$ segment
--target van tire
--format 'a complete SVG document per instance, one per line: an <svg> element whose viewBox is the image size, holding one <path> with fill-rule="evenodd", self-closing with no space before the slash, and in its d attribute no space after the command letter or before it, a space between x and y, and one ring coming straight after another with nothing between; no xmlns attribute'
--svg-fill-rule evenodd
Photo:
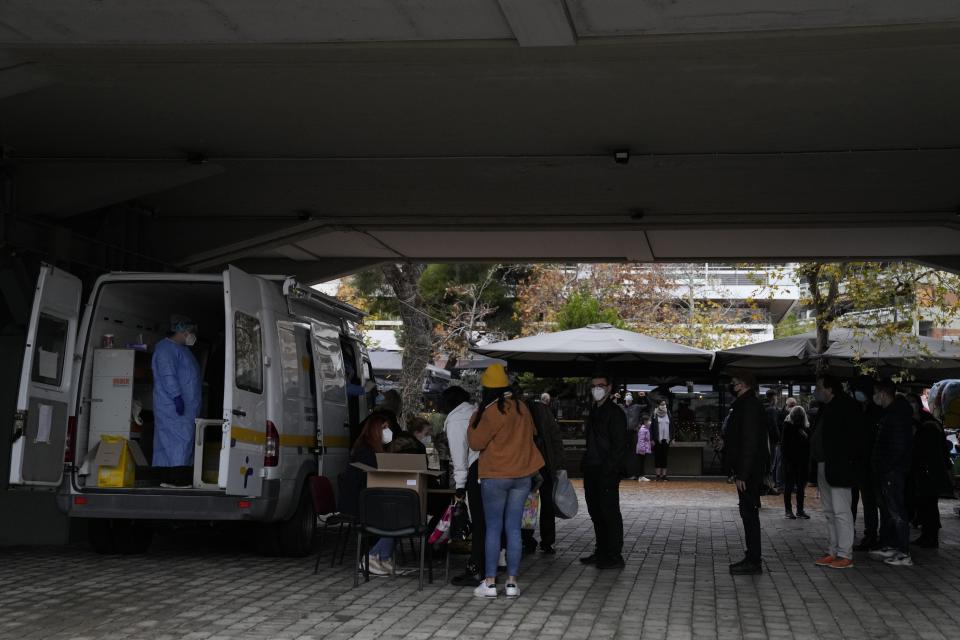
<svg viewBox="0 0 960 640"><path fill-rule="evenodd" d="M105 555L111 555L116 553L116 547L112 519L88 519L88 540L93 551L98 554Z"/></svg>
<svg viewBox="0 0 960 640"><path fill-rule="evenodd" d="M88 536L91 547L97 554L108 555L118 554L129 555L143 554L147 552L152 542L153 534L153 527L138 521L125 519L91 519L88 523Z"/></svg>
<svg viewBox="0 0 960 640"><path fill-rule="evenodd" d="M281 551L283 555L291 557L303 557L309 555L313 548L316 531L316 517L312 497L309 490L309 486L305 483L301 491L296 511L291 518L278 524L280 536Z"/></svg>

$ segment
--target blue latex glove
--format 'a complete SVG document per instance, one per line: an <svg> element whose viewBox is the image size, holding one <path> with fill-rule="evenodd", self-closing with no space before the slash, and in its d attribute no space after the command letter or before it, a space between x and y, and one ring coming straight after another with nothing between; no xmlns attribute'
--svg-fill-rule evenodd
<svg viewBox="0 0 960 640"><path fill-rule="evenodd" d="M174 402L177 415L183 416L185 412L185 407L184 402L182 396L177 396L174 398Z"/></svg>

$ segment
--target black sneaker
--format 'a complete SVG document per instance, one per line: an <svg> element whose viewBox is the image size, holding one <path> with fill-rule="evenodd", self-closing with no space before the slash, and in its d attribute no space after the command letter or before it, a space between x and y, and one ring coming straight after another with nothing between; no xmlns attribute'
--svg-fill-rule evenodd
<svg viewBox="0 0 960 640"><path fill-rule="evenodd" d="M791 511L786 511L784 517L786 519L793 520L797 519L797 516Z"/></svg>
<svg viewBox="0 0 960 640"><path fill-rule="evenodd" d="M875 538L868 537L864 537L859 544L853 545L853 550L861 552L870 551L874 549L877 543Z"/></svg>
<svg viewBox="0 0 960 640"><path fill-rule="evenodd" d="M733 563L732 563L728 566L732 569L750 563L750 561L745 558L737 562Z"/></svg>
<svg viewBox="0 0 960 640"><path fill-rule="evenodd" d="M796 514L798 518L808 520L810 519L810 517L806 512L802 511L798 511L798 513Z"/></svg>
<svg viewBox="0 0 960 640"><path fill-rule="evenodd" d="M591 554L580 558L579 560L581 563L586 565L595 564L598 562L598 557L596 553Z"/></svg>
<svg viewBox="0 0 960 640"><path fill-rule="evenodd" d="M546 545L540 544L540 550L542 554L549 555L555 555L556 553L555 549L550 545Z"/></svg>

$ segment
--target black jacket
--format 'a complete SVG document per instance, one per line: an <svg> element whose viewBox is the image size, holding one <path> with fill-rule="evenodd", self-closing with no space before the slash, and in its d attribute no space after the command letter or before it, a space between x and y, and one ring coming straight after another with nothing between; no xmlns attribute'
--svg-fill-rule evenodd
<svg viewBox="0 0 960 640"><path fill-rule="evenodd" d="M759 481L769 468L769 461L767 417L763 406L754 392L750 391L737 398L733 403L724 438L724 462L728 469L738 480L751 481Z"/></svg>
<svg viewBox="0 0 960 640"><path fill-rule="evenodd" d="M550 473L554 473L558 470L563 468L565 463L562 436L559 426L550 408L540 402L530 400L527 404L533 418L536 430L535 440L545 462L545 468Z"/></svg>
<svg viewBox="0 0 960 640"><path fill-rule="evenodd" d="M861 419L856 438L857 447L856 458L858 469L862 472L869 471L871 467L874 448L877 440L878 424L882 415L882 409L871 401L860 407Z"/></svg>
<svg viewBox="0 0 960 640"><path fill-rule="evenodd" d="M918 426L914 437L911 474L916 495L920 497L937 497L941 495L951 495L953 491L950 467L950 460L944 444L946 437L939 423L932 415L924 414Z"/></svg>
<svg viewBox="0 0 960 640"><path fill-rule="evenodd" d="M854 399L845 394L839 394L821 408L817 428L822 430L826 481L833 487L853 487L856 483L856 436L862 420L860 408Z"/></svg>
<svg viewBox="0 0 960 640"><path fill-rule="evenodd" d="M795 468L806 470L809 463L810 449L810 429L804 424L794 424L788 417L783 423L781 434L781 454L783 461Z"/></svg>
<svg viewBox="0 0 960 640"><path fill-rule="evenodd" d="M367 473L349 464L342 474L343 479L339 488L340 492L338 510L343 513L353 515L358 515L359 496L361 492L367 485ZM350 462L362 463L375 468L377 467L376 452L366 445L362 445L350 454Z"/></svg>
<svg viewBox="0 0 960 640"><path fill-rule="evenodd" d="M897 396L891 404L884 409L878 425L877 438L873 453L873 471L880 474L896 471L905 473L909 471L912 462L913 422L912 408L907 400L901 396Z"/></svg>
<svg viewBox="0 0 960 640"><path fill-rule="evenodd" d="M395 434L391 443L386 446L386 451L390 453L405 454L426 454L426 448L410 431L403 430L399 434Z"/></svg>
<svg viewBox="0 0 960 640"><path fill-rule="evenodd" d="M765 412L767 419L768 436L771 450L781 442L781 430L780 411L771 405L766 407Z"/></svg>
<svg viewBox="0 0 960 640"><path fill-rule="evenodd" d="M622 473L627 448L626 429L626 421L623 411L608 398L600 406L591 405L585 424L586 449L581 463L581 467L600 468L605 474L618 476Z"/></svg>

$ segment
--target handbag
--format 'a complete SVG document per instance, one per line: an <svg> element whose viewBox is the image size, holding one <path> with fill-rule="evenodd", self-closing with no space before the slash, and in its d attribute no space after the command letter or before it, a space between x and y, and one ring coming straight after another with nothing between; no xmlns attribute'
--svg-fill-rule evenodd
<svg viewBox="0 0 960 640"><path fill-rule="evenodd" d="M429 537L428 542L431 544L441 544L447 542L450 537L450 530L453 508L453 504L447 507L438 523Z"/></svg>
<svg viewBox="0 0 960 640"><path fill-rule="evenodd" d="M530 493L527 497L524 505L521 529L535 529L538 521L540 499L538 493Z"/></svg>
<svg viewBox="0 0 960 640"><path fill-rule="evenodd" d="M576 492L569 478L566 470L560 470L555 473L555 478L553 490L553 500L556 514L561 518L566 519L570 519L576 516L578 512L578 500Z"/></svg>
<svg viewBox="0 0 960 640"><path fill-rule="evenodd" d="M470 537L472 526L468 509L465 501L459 500L453 504L449 536L452 541L464 541Z"/></svg>

